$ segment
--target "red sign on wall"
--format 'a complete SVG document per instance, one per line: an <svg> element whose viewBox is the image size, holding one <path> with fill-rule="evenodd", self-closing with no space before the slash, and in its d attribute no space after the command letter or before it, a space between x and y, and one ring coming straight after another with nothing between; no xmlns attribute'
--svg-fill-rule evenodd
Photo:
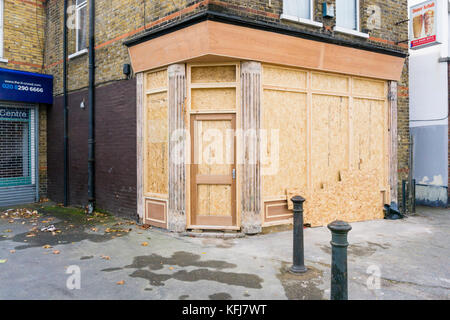
<svg viewBox="0 0 450 320"><path fill-rule="evenodd" d="M439 0L430 0L411 7L410 10L410 48L413 49L438 43L438 10Z"/></svg>

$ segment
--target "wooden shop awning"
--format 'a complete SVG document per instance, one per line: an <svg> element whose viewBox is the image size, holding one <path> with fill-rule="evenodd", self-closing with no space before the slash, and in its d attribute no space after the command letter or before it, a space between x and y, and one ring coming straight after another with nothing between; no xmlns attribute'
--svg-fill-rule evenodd
<svg viewBox="0 0 450 320"><path fill-rule="evenodd" d="M396 81L400 79L404 62L404 57L377 52L297 37L290 35L232 24L207 20L150 39L144 42L139 42L128 47L134 72L136 73L175 63L186 62L204 62L238 60L251 60L274 64L291 66L309 69Z"/></svg>

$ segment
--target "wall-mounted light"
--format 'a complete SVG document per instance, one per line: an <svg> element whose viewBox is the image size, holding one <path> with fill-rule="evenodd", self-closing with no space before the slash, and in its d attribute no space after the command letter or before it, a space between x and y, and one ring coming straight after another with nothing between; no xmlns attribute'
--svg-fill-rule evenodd
<svg viewBox="0 0 450 320"><path fill-rule="evenodd" d="M124 64L123 67L123 75L124 73L127 77L128 79L131 73L131 65L129 64Z"/></svg>
<svg viewBox="0 0 450 320"><path fill-rule="evenodd" d="M80 108L82 109L86 108L85 107L84 99L83 99L80 104Z"/></svg>

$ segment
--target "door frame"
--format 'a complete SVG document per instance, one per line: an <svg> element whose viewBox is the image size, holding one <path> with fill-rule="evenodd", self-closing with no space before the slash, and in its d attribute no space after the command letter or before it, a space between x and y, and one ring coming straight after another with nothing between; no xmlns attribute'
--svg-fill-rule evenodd
<svg viewBox="0 0 450 320"><path fill-rule="evenodd" d="M190 195L188 204L190 213L188 220L188 224L189 228L208 229L239 229L238 222L237 189L238 191L237 176L237 154L236 123L236 113L232 112L210 112L206 113L198 113L190 115L190 134L192 141L190 146L189 161L189 176L190 180L187 185ZM206 175L198 178L197 171L198 164L194 163L196 140L194 121L203 121L231 121L232 127L234 131L233 142L234 151L233 152L233 158L234 162L230 169L234 171L234 175L231 171L229 176L223 175ZM204 180L204 184L219 185L231 185L231 207L232 213L231 217L219 216L213 216L209 219L214 222L198 221L196 212L198 179Z"/></svg>

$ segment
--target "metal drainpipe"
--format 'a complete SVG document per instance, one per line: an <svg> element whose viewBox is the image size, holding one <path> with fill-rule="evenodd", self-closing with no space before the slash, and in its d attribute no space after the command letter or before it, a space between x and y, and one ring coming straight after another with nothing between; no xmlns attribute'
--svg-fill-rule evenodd
<svg viewBox="0 0 450 320"><path fill-rule="evenodd" d="M89 3L89 126L88 149L88 214L92 214L95 207L95 89L94 85L95 79L95 43L94 39L95 25L95 0L90 0Z"/></svg>
<svg viewBox="0 0 450 320"><path fill-rule="evenodd" d="M63 203L64 207L68 205L68 108L67 85L67 18L68 0L64 0L64 12L63 43L63 113L64 121L63 119L64 133L63 150L64 154L63 159L64 164L63 181L64 198Z"/></svg>

